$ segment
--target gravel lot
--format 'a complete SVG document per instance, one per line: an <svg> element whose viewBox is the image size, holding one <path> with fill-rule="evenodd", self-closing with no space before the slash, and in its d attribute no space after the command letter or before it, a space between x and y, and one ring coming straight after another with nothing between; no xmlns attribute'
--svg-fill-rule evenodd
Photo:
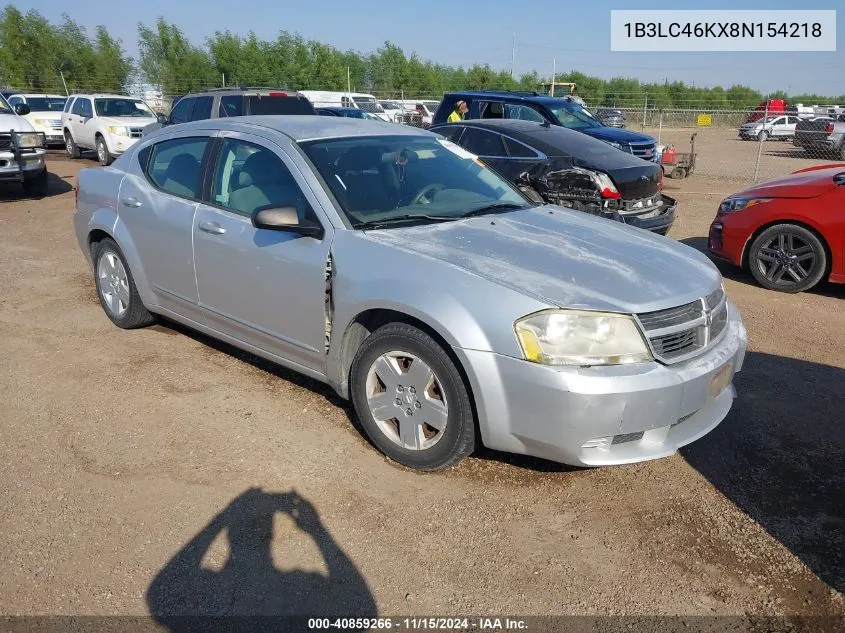
<svg viewBox="0 0 845 633"><path fill-rule="evenodd" d="M726 270L728 291L746 319L751 349L737 383L739 396L729 417L711 434L672 458L631 466L587 471L490 452L467 459L450 471L424 476L390 464L365 442L351 423L349 409L328 388L167 323L131 333L115 328L100 310L89 271L72 235L73 180L78 168L94 164L52 156L52 196L40 201L20 200L11 192L0 193L0 551L0 614L145 614L152 611L283 612L309 604L339 614L678 614L845 615L845 287L829 286L797 296L774 294L755 286L746 275ZM667 192L678 197L680 216L670 235L700 249L719 198L730 191L723 182L697 177L667 182Z"/></svg>

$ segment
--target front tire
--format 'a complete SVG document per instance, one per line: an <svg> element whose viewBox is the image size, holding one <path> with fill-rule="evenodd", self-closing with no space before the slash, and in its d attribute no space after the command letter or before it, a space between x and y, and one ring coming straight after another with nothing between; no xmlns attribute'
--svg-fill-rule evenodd
<svg viewBox="0 0 845 633"><path fill-rule="evenodd" d="M96 141L96 150L99 162L104 166L108 166L113 162L114 158L110 152L103 136L97 134Z"/></svg>
<svg viewBox="0 0 845 633"><path fill-rule="evenodd" d="M380 328L364 340L353 361L350 373L350 387L353 405L365 433L376 447L393 460L411 468L427 471L437 470L453 465L472 452L475 445L475 422L469 395L462 376L445 350L431 337L414 326L402 323L391 323Z"/></svg>
<svg viewBox="0 0 845 633"><path fill-rule="evenodd" d="M769 137L769 132L765 130L762 130L758 133L757 138L760 141L766 141Z"/></svg>
<svg viewBox="0 0 845 633"><path fill-rule="evenodd" d="M127 263L118 245L111 239L107 238L96 244L93 249L95 283L98 297L105 313L114 324L123 329L133 329L147 326L154 322L154 317L143 305Z"/></svg>
<svg viewBox="0 0 845 633"><path fill-rule="evenodd" d="M802 292L815 286L825 275L827 268L827 253L820 239L811 231L801 226L790 224L780 224L768 228L759 235L750 246L748 260L750 271L759 284L768 289L788 293Z"/></svg>
<svg viewBox="0 0 845 633"><path fill-rule="evenodd" d="M67 153L70 159L79 159L81 156L81 152L79 148L76 144L69 130L65 130L65 144Z"/></svg>

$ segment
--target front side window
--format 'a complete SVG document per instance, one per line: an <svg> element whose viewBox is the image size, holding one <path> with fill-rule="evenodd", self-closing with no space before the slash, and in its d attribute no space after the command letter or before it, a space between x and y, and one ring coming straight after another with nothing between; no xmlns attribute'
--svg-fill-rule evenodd
<svg viewBox="0 0 845 633"><path fill-rule="evenodd" d="M506 181L481 163L474 155L447 140L420 136L377 136L302 142L301 146L320 174L354 228L380 227L380 225L454 220L469 215L523 208L530 206L523 196Z"/></svg>
<svg viewBox="0 0 845 633"><path fill-rule="evenodd" d="M173 108L170 114L170 122L175 124L187 122L189 120L190 112L195 100L194 98L181 98Z"/></svg>
<svg viewBox="0 0 845 633"><path fill-rule="evenodd" d="M204 96L197 98L190 116L189 120L193 121L210 119L213 105L213 96Z"/></svg>
<svg viewBox="0 0 845 633"><path fill-rule="evenodd" d="M73 105L75 99L73 98L69 98L66 103L63 110L65 113L70 112Z"/></svg>
<svg viewBox="0 0 845 633"><path fill-rule="evenodd" d="M99 117L116 117L155 118L155 115L143 101L135 99L123 98L100 98L95 100L94 109Z"/></svg>
<svg viewBox="0 0 845 633"><path fill-rule="evenodd" d="M504 142L509 155L514 158L537 158L537 153L529 147L520 142L505 137Z"/></svg>
<svg viewBox="0 0 845 633"><path fill-rule="evenodd" d="M481 104L481 118L486 119L492 118L497 119L504 118L504 104L501 102L489 102Z"/></svg>
<svg viewBox="0 0 845 633"><path fill-rule="evenodd" d="M260 95L250 96L246 98L248 103L249 114L254 115L314 115L314 110L313 106L306 98L299 96L286 96L269 94L271 95Z"/></svg>
<svg viewBox="0 0 845 633"><path fill-rule="evenodd" d="M73 105L72 113L79 116L88 117L92 116L91 103L89 99L85 98L77 98Z"/></svg>
<svg viewBox="0 0 845 633"><path fill-rule="evenodd" d="M202 161L208 142L208 138L179 138L160 142L152 146L151 155L146 163L145 172L149 180L161 190L180 197L199 200L201 192L201 170Z"/></svg>
<svg viewBox="0 0 845 633"><path fill-rule="evenodd" d="M535 109L525 105L515 104L506 104L506 117L510 119L524 120L529 121L544 122L544 118Z"/></svg>
<svg viewBox="0 0 845 633"><path fill-rule="evenodd" d="M223 143L214 174L211 194L213 203L241 215L250 216L258 209L267 208L295 207L299 213L300 221L304 221L308 207L305 197L289 170L279 156L270 150L259 145L237 139L226 139Z"/></svg>
<svg viewBox="0 0 845 633"><path fill-rule="evenodd" d="M566 128L578 130L602 127L602 124L585 110L576 104L569 104L551 108L550 109L561 125Z"/></svg>
<svg viewBox="0 0 845 633"><path fill-rule="evenodd" d="M25 101L22 97L18 96L13 96L8 99L8 104L13 107L19 104L25 103Z"/></svg>

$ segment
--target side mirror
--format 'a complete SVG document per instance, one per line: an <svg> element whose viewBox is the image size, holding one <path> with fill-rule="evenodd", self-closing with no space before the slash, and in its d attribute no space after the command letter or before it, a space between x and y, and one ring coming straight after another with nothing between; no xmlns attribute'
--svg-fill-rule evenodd
<svg viewBox="0 0 845 633"><path fill-rule="evenodd" d="M845 172L841 172L833 176L833 181L835 186L841 186L845 185Z"/></svg>
<svg viewBox="0 0 845 633"><path fill-rule="evenodd" d="M300 223L296 207L262 207L255 210L251 217L252 223L255 228L295 233L304 236L309 236L321 239L324 234L324 230L319 224L305 223Z"/></svg>
<svg viewBox="0 0 845 633"><path fill-rule="evenodd" d="M164 114L160 112L158 112L157 114L156 112L156 117L159 124L163 125L167 125L169 121L168 117Z"/></svg>
<svg viewBox="0 0 845 633"><path fill-rule="evenodd" d="M29 114L31 111L30 107L24 103L19 103L14 106L14 109L17 115L22 116Z"/></svg>

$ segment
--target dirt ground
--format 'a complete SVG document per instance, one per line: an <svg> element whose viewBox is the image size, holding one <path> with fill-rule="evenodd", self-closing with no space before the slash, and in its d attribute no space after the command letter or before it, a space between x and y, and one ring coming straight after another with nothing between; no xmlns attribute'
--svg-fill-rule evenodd
<svg viewBox="0 0 845 633"><path fill-rule="evenodd" d="M20 200L11 191L0 194L0 574L0 614L143 614L166 611L248 612L258 607L280 613L316 603L330 613L400 615L520 614L845 615L845 287L828 285L798 296L768 293L742 274L725 269L727 289L745 317L751 349L736 383L739 395L731 414L714 432L669 459L618 468L577 470L542 461L484 452L443 473L423 475L392 465L366 443L351 423L349 409L328 388L167 323L128 333L113 326L103 314L71 227L74 175L91 160L69 161L53 155L51 196L41 201ZM680 216L670 235L700 249L725 184L702 177L667 182L667 191L678 198Z"/></svg>

